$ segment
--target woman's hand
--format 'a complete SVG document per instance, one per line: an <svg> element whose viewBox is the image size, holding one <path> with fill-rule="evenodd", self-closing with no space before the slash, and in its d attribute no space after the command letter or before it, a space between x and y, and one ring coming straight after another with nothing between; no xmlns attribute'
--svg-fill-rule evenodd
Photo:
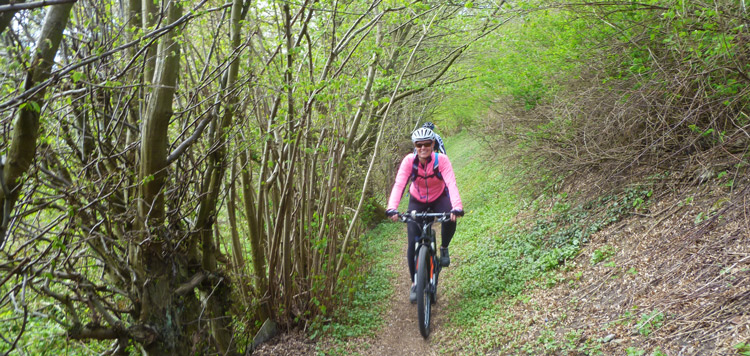
<svg viewBox="0 0 750 356"><path fill-rule="evenodd" d="M390 210L386 210L386 216L392 220L393 222L397 222L399 217L398 216L398 212L397 210L389 209Z"/></svg>
<svg viewBox="0 0 750 356"><path fill-rule="evenodd" d="M393 222L397 222L399 218L398 215L393 215L389 217Z"/></svg>

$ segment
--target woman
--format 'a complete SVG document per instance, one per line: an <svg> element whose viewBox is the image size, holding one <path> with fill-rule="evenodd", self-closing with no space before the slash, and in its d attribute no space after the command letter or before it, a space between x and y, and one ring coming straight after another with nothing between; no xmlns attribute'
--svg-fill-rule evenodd
<svg viewBox="0 0 750 356"><path fill-rule="evenodd" d="M435 142L435 133L427 127L420 127L412 133L412 139L417 153L407 155L401 163L388 203L386 213L394 222L398 220L397 209L408 181L412 180L408 210L422 212L429 210L436 213L451 212L450 221L442 223L440 262L442 266L448 266L450 262L448 251L448 247L456 229L456 221L457 217L463 216L463 208L450 161L446 155L439 153L433 153L433 146ZM409 298L411 302L416 302L416 293L414 279L415 271L414 244L420 233L419 228L416 224L408 224L408 236L407 259L412 283Z"/></svg>

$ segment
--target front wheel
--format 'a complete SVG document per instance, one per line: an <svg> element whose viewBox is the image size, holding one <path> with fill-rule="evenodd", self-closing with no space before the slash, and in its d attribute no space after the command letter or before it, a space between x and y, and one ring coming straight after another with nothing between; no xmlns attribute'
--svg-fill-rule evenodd
<svg viewBox="0 0 750 356"><path fill-rule="evenodd" d="M429 337L430 329L431 297L432 293L430 291L430 274L431 262L428 246L421 246L418 252L417 265L416 287L417 299L417 306L419 329L421 334L425 339Z"/></svg>
<svg viewBox="0 0 750 356"><path fill-rule="evenodd" d="M431 287L430 300L431 298L431 304L436 304L437 294L437 289L439 273L440 269L439 264L439 258L435 256L432 260L434 265L436 266L432 277L434 279L434 283Z"/></svg>

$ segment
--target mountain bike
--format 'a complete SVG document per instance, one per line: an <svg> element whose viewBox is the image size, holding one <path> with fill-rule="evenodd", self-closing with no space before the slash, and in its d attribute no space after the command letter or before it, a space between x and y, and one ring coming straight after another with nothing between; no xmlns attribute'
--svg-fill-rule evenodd
<svg viewBox="0 0 750 356"><path fill-rule="evenodd" d="M414 223L421 226L421 232L415 244L416 274L415 278L416 286L418 320L420 333L426 340L430 332L431 305L436 302L437 296L438 277L441 269L437 253L435 231L431 226L436 222L442 222L450 220L450 213L433 213L412 211L411 213L399 213L398 215L400 220L405 223Z"/></svg>

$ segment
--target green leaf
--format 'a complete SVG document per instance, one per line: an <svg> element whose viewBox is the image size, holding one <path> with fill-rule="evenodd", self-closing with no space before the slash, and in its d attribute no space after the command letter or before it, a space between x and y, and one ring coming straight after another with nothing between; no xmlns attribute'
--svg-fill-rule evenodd
<svg viewBox="0 0 750 356"><path fill-rule="evenodd" d="M27 109L30 105L30 108L32 111L39 112L40 109L38 104L36 102L32 101L27 101L29 102L25 102L19 105L19 109L22 110Z"/></svg>
<svg viewBox="0 0 750 356"><path fill-rule="evenodd" d="M77 71L73 71L71 75L71 79L72 79L74 83L76 83L83 77L83 73Z"/></svg>

